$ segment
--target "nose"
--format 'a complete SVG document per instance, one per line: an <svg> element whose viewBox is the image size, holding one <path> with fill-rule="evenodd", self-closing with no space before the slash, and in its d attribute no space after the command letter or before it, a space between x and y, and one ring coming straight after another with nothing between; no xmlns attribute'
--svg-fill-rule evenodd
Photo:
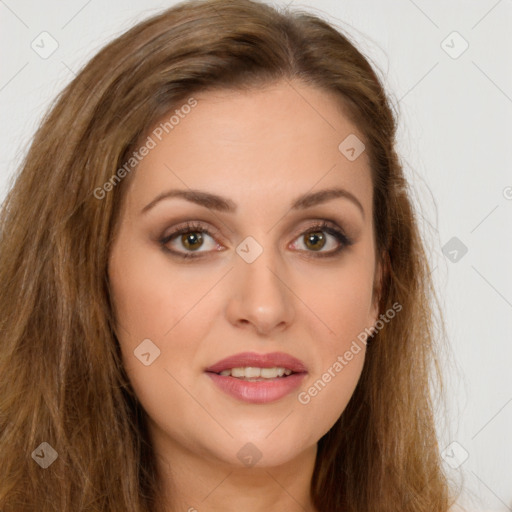
<svg viewBox="0 0 512 512"><path fill-rule="evenodd" d="M266 249L254 262L248 263L241 258L236 261L235 268L231 274L232 286L226 309L226 314L230 322L237 327L254 330L258 335L267 336L286 329L291 325L295 317L294 294L282 265L278 265L277 258L272 257L270 249Z"/></svg>

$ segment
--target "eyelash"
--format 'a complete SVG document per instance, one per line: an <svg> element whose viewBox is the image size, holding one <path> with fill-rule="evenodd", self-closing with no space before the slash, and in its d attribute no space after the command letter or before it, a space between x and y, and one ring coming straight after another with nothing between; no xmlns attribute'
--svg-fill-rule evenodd
<svg viewBox="0 0 512 512"><path fill-rule="evenodd" d="M205 252L207 253L212 251L204 251L200 253L187 252L183 253L169 249L167 245L171 240L180 235L191 233L197 233L206 234L213 238L216 236L217 232L206 228L201 224L193 222L188 222L183 226L178 228L168 235L158 241L165 252L184 259L194 259L204 257ZM341 244L337 249L326 252L304 251L309 253L313 253L312 257L319 258L327 258L336 256L347 247L353 244L353 241L346 236L339 228L335 227L330 223L326 221L322 221L314 224L300 234L299 236L303 236L309 233L313 233L319 231L323 231L334 237Z"/></svg>

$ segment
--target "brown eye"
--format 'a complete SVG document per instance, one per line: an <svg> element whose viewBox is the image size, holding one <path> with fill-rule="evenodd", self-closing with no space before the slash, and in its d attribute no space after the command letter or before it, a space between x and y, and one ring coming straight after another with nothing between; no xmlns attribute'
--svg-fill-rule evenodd
<svg viewBox="0 0 512 512"><path fill-rule="evenodd" d="M200 248L203 242L203 235L199 232L192 232L186 233L181 235L181 242L184 248L194 251Z"/></svg>
<svg viewBox="0 0 512 512"><path fill-rule="evenodd" d="M305 245L309 248L315 251L322 249L325 245L326 241L325 236L320 230L315 232L311 232L305 235Z"/></svg>
<svg viewBox="0 0 512 512"><path fill-rule="evenodd" d="M159 243L165 251L181 258L191 258L204 257L214 252L224 250L214 239L219 236L217 231L211 232L211 228L207 227L200 223L190 222L183 226L176 229L168 235L160 239ZM327 221L313 225L293 242L293 247L303 253L316 253L314 257L333 257L339 254L347 247L354 244L335 223Z"/></svg>
<svg viewBox="0 0 512 512"><path fill-rule="evenodd" d="M316 257L334 257L341 253L346 248L353 244L353 241L347 237L341 229L336 224L329 221L324 221L313 225L299 236L293 244L295 249L299 249L300 252L313 254Z"/></svg>
<svg viewBox="0 0 512 512"><path fill-rule="evenodd" d="M194 222L189 222L183 226L176 229L171 233L159 240L160 244L165 251L174 255L184 258L190 258L203 256L207 253L220 250L215 238L218 232L200 223Z"/></svg>

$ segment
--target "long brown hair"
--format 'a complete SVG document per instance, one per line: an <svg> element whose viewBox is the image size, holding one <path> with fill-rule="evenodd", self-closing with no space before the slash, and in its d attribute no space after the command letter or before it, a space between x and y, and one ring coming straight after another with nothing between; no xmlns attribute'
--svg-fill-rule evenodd
<svg viewBox="0 0 512 512"><path fill-rule="evenodd" d="M429 389L442 389L432 320L435 302L426 254L395 145L396 120L389 101L373 68L345 35L320 18L306 12L282 10L251 0L198 0L181 3L133 27L101 50L63 91L41 125L1 210L0 281L0 507L1 511L109 511L138 512L159 510L159 483L143 413L122 366L109 290L107 267L110 245L118 220L119 207L131 168L126 164L157 118L187 102L194 92L224 88L248 90L280 80L298 80L336 94L364 137L370 159L374 192L374 221L377 249L385 269L379 306L382 314L398 302L403 310L373 337L368 349L362 375L350 403L330 431L320 439L311 489L313 502L320 512L446 512L454 499L441 465ZM47 442L59 457L45 469L35 462L48 447Z"/></svg>

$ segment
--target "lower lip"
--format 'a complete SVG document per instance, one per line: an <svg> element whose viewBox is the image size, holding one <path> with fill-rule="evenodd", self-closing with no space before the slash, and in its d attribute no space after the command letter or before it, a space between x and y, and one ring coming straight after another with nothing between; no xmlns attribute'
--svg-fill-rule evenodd
<svg viewBox="0 0 512 512"><path fill-rule="evenodd" d="M259 404L274 402L286 396L298 388L306 373L298 373L292 374L286 377L280 377L263 381L248 381L228 376L224 376L211 372L206 373L220 389L231 396L245 402Z"/></svg>

